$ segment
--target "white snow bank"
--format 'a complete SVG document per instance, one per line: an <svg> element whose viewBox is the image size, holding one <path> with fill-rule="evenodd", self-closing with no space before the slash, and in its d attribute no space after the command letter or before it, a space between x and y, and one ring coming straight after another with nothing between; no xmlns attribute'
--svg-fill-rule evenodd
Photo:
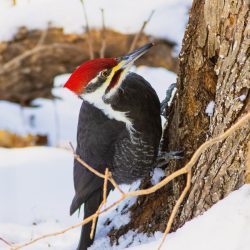
<svg viewBox="0 0 250 250"><path fill-rule="evenodd" d="M71 152L65 150L45 147L33 147L35 148L13 149L6 149L0 148L0 237L16 243L26 241L36 236L62 229L80 220L76 216L69 217L69 209L74 192L73 187L72 169L73 157ZM77 244L80 228L56 239L46 240L26 249L43 249L50 244L53 249L70 249ZM0 249L6 249L4 244L0 241Z"/></svg>
<svg viewBox="0 0 250 250"><path fill-rule="evenodd" d="M72 169L73 156L71 152L59 149L43 147L33 147L35 148L12 149L13 150L0 148L0 208L0 221L6 223L10 223L14 222L28 225L34 222L42 221L49 218L54 218L59 220L62 215L68 217L70 203L73 196Z"/></svg>
<svg viewBox="0 0 250 250"><path fill-rule="evenodd" d="M111 0L107 1L103 0L84 1L87 10L90 26L95 27L101 27L101 19L100 8L105 8L105 21L107 26L123 32L137 32L140 28L144 20L148 18L152 10L156 11L151 21L147 26L145 31L149 34L160 37L166 37L180 44L182 39L188 15L187 14L192 1L190 0L145 0L123 1ZM55 26L63 26L66 32L74 32L81 33L85 23L81 4L79 0L37 0L33 1L25 0L18 0L16 6L12 8L10 0L2 0L0 3L0 40L7 40L11 39L19 27L24 25L32 29L39 28L46 28L49 21Z"/></svg>
<svg viewBox="0 0 250 250"><path fill-rule="evenodd" d="M244 185L243 187L229 195L223 200L219 202L201 216L198 217L187 223L175 233L169 234L162 248L164 250L181 250L185 249L200 250L220 250L224 249L229 250L249 250L250 242L250 185ZM130 248L128 250L148 250L157 249L161 241L159 240L146 244Z"/></svg>

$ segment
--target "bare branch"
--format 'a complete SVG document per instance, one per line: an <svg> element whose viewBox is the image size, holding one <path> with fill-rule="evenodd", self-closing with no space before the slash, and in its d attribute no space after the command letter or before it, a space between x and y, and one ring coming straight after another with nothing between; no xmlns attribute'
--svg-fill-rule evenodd
<svg viewBox="0 0 250 250"><path fill-rule="evenodd" d="M106 204L107 194L107 188L109 173L108 168L106 168L105 173L104 185L103 190L103 199L95 214L96 215L93 220L92 223L91 231L90 235L90 239L93 239L97 220L98 217L102 206Z"/></svg>
<svg viewBox="0 0 250 250"><path fill-rule="evenodd" d="M107 194L107 188L109 175L109 171L108 168L106 168L105 173L104 185L103 196L103 200L104 204L106 204Z"/></svg>
<svg viewBox="0 0 250 250"><path fill-rule="evenodd" d="M79 47L72 45L61 43L52 43L54 44L46 45L42 45L37 47L37 46L30 50L26 51L12 59L3 65L0 71L0 74L6 73L7 71L12 69L17 66L20 65L23 60L37 53L38 53L42 52L46 50L57 49L72 49L81 51L81 49Z"/></svg>
<svg viewBox="0 0 250 250"><path fill-rule="evenodd" d="M11 247L13 245L11 243L4 239L5 238L0 237L0 241L2 241L7 245Z"/></svg>
<svg viewBox="0 0 250 250"><path fill-rule="evenodd" d="M142 25L140 30L137 33L134 38L130 47L129 52L131 52L135 49L136 45L144 30L146 26L150 21L155 11L156 10L152 10L152 11L147 20L144 21Z"/></svg>
<svg viewBox="0 0 250 250"><path fill-rule="evenodd" d="M189 162L182 168L176 171L170 175L165 178L160 182L154 186L149 188L130 192L121 194L121 196L118 200L108 207L101 211L100 211L99 207L96 213L90 216L79 223L60 231L38 237L32 240L20 245L12 246L12 250L20 249L27 246L32 244L42 239L48 238L54 236L60 235L75 228L83 225L89 222L94 220L98 216L106 212L115 206L128 197L132 197L145 195L153 193L161 188L180 175L187 174L187 183L185 188L178 200L172 212L168 222L167 227L165 231L163 239L160 246L161 247L166 237L169 232L174 219L178 209L183 200L187 193L190 187L191 181L191 172L192 168L203 152L212 145L216 143L221 141L233 133L247 122L250 123L250 113L247 113L232 126L227 130L216 137L202 144L197 150L194 154ZM103 179L108 178L102 174L91 167L89 165L79 158L79 156L74 153L75 157L78 157L77 159L80 162L92 172L96 174Z"/></svg>
<svg viewBox="0 0 250 250"><path fill-rule="evenodd" d="M81 159L79 155L77 155L73 146L71 142L69 143L74 155L74 157L80 164L81 162L81 165L85 167L90 171L99 177L105 179L105 175L104 175L93 168L88 164ZM118 190L121 194L125 194L124 193L120 188L119 186L112 177L112 175L109 171L108 181L109 180L114 187L118 189Z"/></svg>
<svg viewBox="0 0 250 250"><path fill-rule="evenodd" d="M211 139L202 144L196 151L193 155L191 159L186 166L187 170L191 169L194 164L198 159L203 151L204 151L209 147L214 144L223 140L228 137L228 136L234 132L239 128L245 123L250 120L250 112L249 112L240 119L237 122L224 132L214 138Z"/></svg>
<svg viewBox="0 0 250 250"><path fill-rule="evenodd" d="M105 22L104 9L101 9L102 20L102 24L101 39L101 44L100 57L103 58L105 57L106 43L106 31Z"/></svg>
<svg viewBox="0 0 250 250"><path fill-rule="evenodd" d="M89 50L89 55L90 59L94 59L93 44L93 42L89 26L88 18L86 9L84 3L85 2L81 0L84 16L86 24L87 41L88 42Z"/></svg>
<svg viewBox="0 0 250 250"><path fill-rule="evenodd" d="M46 39L49 27L48 27L42 31L41 36L36 46L37 47L38 47L44 44L45 40Z"/></svg>
<svg viewBox="0 0 250 250"><path fill-rule="evenodd" d="M180 206L189 190L191 185L191 179L192 173L190 169L187 174L187 177L186 186L181 195L177 201L169 218L166 229L165 230L163 237L159 246L158 249L159 250L162 246L165 240L167 235L170 231L171 227L177 212Z"/></svg>

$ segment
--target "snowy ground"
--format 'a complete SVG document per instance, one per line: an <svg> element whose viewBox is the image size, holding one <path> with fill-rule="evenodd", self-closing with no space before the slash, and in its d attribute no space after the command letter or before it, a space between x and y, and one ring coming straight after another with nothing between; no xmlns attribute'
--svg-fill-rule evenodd
<svg viewBox="0 0 250 250"><path fill-rule="evenodd" d="M249 250L250 242L250 185L244 185L240 190L233 192L223 200L219 202L201 216L198 217L188 222L181 228L174 233L169 234L162 248L164 250L184 250L182 249L194 250ZM162 239L162 233L156 232L154 236L150 238L142 234L137 234L131 231L119 239L119 246L110 247L107 243L107 240L104 238L97 240L91 250L98 250L105 249L101 246L108 246L106 249L114 249L112 250L124 249L131 241L133 238L133 245L137 245L134 247L129 247L128 250L150 250L157 249Z"/></svg>

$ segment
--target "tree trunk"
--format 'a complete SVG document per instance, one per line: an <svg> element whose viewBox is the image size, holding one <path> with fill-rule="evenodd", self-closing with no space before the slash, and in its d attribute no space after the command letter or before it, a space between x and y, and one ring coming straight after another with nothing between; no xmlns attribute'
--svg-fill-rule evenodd
<svg viewBox="0 0 250 250"><path fill-rule="evenodd" d="M194 0L190 13L189 22L185 34L180 59L179 71L177 83L177 95L168 112L168 124L165 129L164 134L163 149L167 151L184 150L185 158L180 161L172 161L165 167L167 175L183 166L202 143L224 131L232 125L243 115L249 111L250 101L249 95L250 79L249 73L250 69L249 52L250 37L249 28L249 2L242 0ZM197 163L193 168L192 184L190 192L181 207L173 225L173 231L192 218L202 213L228 194L242 185L245 179L247 144L249 137L250 127L248 123L225 140L211 147L203 153ZM185 177L179 177L153 195L139 198L137 203L131 208L132 218L130 224L117 231L111 232L111 236L117 237L130 229L136 229L140 232L150 233L159 230L164 230L169 216L177 199L184 188L185 182ZM210 111L210 117L206 112L209 102L215 109ZM144 188L150 185L150 180L145 180L140 188Z"/></svg>
<svg viewBox="0 0 250 250"><path fill-rule="evenodd" d="M194 1L190 16L189 25L185 35L182 51L180 57L180 71L178 83L179 94L174 103L173 114L165 133L166 147L169 149L185 145L184 149L188 159L202 142L221 133L231 126L244 114L249 111L250 102L249 93L250 82L249 39L249 3L243 0L233 1L209 0L205 1ZM180 226L188 220L202 213L229 193L243 185L245 178L247 146L250 131L249 124L228 138L207 150L200 158L193 171L191 191L181 211L181 215L176 221L176 226ZM209 118L205 112L207 106L210 101L214 101L215 105L213 114Z"/></svg>
<svg viewBox="0 0 250 250"><path fill-rule="evenodd" d="M188 55L188 64L194 64L193 70L181 62L181 67L185 70L180 75L179 82L183 82L186 86L190 84L193 79L189 75L200 75L205 81L197 83L203 85L206 90L206 86L215 83L215 109L211 119L207 121L205 129L201 133L206 134L207 138L214 137L224 131L231 126L244 114L249 112L250 102L249 94L250 80L250 63L249 59L250 47L250 32L249 2L241 0L237 1L230 1L210 0L196 5L200 10L199 20L198 21L199 25L196 29L197 37L189 38L187 30L184 42L183 52ZM195 216L201 214L222 198L232 191L238 188L244 183L246 166L247 143L249 140L250 127L248 123L247 125L222 142L212 147L203 154L194 169L191 191L181 213L179 225ZM204 114L205 108L210 99L201 100L199 90L196 102L202 102L201 109L194 110L193 117L198 112ZM201 74L202 68L209 68L209 73L216 81L206 78L206 74ZM201 141L199 135L197 141ZM196 123L188 125L194 126Z"/></svg>

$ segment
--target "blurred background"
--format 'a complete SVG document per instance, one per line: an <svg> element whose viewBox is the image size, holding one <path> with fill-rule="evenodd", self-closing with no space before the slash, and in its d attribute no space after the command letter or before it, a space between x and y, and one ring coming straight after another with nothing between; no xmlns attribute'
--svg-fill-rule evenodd
<svg viewBox="0 0 250 250"><path fill-rule="evenodd" d="M75 143L77 121L81 100L67 90L62 88L69 76L77 66L89 59L99 57L112 57L121 56L138 47L150 41L154 41L157 45L151 51L138 61L132 70L141 75L151 83L159 95L160 100L164 100L167 87L175 81L178 70L178 58L192 0L131 0L127 1L109 0L19 0L15 1L7 0L0 0L0 7L0 191L0 237L6 238L11 242L16 243L27 240L37 235L62 228L79 220L77 216L70 218L68 212L73 193L72 170L73 155L67 148L69 142ZM39 243L34 247L28 249L43 249L49 245L54 249L71 249L76 244L79 232L76 230L58 239ZM0 250L6 246L3 242L0 242Z"/></svg>

